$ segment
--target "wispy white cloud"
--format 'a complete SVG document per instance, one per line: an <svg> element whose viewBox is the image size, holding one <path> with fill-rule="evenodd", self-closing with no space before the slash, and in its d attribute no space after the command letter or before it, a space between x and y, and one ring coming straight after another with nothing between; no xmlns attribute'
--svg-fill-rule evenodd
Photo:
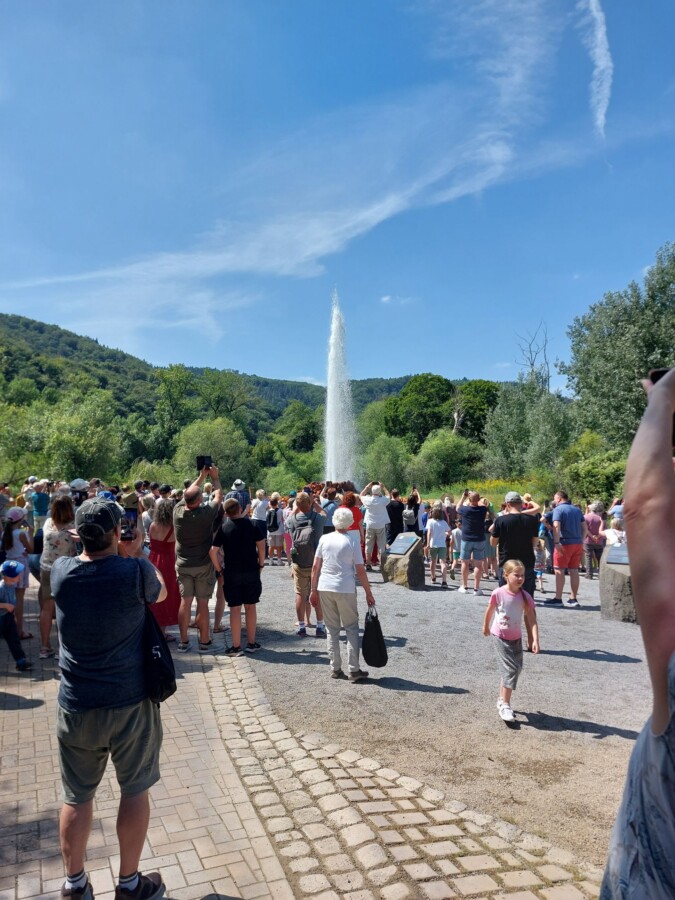
<svg viewBox="0 0 675 900"><path fill-rule="evenodd" d="M608 106L610 101L614 67L608 40L605 16L599 0L579 0L577 7L582 13L583 41L590 54L593 65L593 71L590 88L590 104L596 130L599 135L604 137Z"/></svg>
<svg viewBox="0 0 675 900"><path fill-rule="evenodd" d="M0 302L28 291L42 304L64 304L68 325L100 337L123 322L139 344L152 326L197 329L216 341L225 331L226 312L256 302L257 296L241 288L242 277L311 277L322 273L325 259L389 219L411 209L443 203L478 194L496 184L543 168L567 164L577 150L568 147L538 150L533 141L525 152L523 136L540 113L560 23L551 0L427 0L423 7L436 18L436 55L459 55L472 76L461 80L461 87L447 80L323 115L246 163L218 190L229 215L198 236L187 249L152 255L89 271L53 274L0 285ZM406 305L417 298L384 295L379 302Z"/></svg>
<svg viewBox="0 0 675 900"><path fill-rule="evenodd" d="M494 368L505 369L510 368L514 365L510 362L499 362L501 363L496 363L494 364Z"/></svg>
<svg viewBox="0 0 675 900"><path fill-rule="evenodd" d="M392 306L406 306L418 302L419 298L411 296L385 295L380 298L380 303Z"/></svg>
<svg viewBox="0 0 675 900"><path fill-rule="evenodd" d="M380 298L380 302L384 304L388 304L390 303L392 299L391 295L385 295Z"/></svg>

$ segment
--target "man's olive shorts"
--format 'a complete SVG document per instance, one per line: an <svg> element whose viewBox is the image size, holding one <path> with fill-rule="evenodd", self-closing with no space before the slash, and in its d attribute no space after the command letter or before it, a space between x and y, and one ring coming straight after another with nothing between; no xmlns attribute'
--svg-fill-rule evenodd
<svg viewBox="0 0 675 900"><path fill-rule="evenodd" d="M159 756L163 735L159 706L146 699L137 704L121 708L88 710L72 713L57 705L57 733L64 802L71 804L82 804L93 798L106 769L107 761L111 756L122 796L134 796L148 789L160 779Z"/></svg>

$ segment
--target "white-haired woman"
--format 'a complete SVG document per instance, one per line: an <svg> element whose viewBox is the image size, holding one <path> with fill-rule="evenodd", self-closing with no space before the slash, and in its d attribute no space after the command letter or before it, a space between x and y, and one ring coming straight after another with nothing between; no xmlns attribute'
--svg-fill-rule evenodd
<svg viewBox="0 0 675 900"><path fill-rule="evenodd" d="M356 586L356 578L364 589L368 606L373 606L375 602L367 577L357 531L348 532L354 520L351 510L344 507L336 508L333 518L334 532L321 537L316 553L312 570L310 602L315 607L320 599L327 631L327 647L331 669L331 678L346 678L342 668L339 638L341 628L345 629L348 645L349 681L360 681L369 674L359 668L359 631Z"/></svg>

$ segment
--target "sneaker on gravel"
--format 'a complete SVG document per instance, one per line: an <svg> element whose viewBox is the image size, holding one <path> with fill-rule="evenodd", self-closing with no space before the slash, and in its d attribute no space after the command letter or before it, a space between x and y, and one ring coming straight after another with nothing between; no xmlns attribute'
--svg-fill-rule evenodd
<svg viewBox="0 0 675 900"><path fill-rule="evenodd" d="M455 572L454 570L450 569L449 572L450 577L453 581L456 579Z"/></svg>
<svg viewBox="0 0 675 900"><path fill-rule="evenodd" d="M460 593L464 594L468 593L468 588L463 585L461 585L458 589L458 593Z"/></svg>
<svg viewBox="0 0 675 900"><path fill-rule="evenodd" d="M88 878L83 888L77 888L67 889L64 884L61 889L61 897L65 900L68 898L71 900L94 900L94 893L91 883Z"/></svg>
<svg viewBox="0 0 675 900"><path fill-rule="evenodd" d="M560 598L546 598L542 601L544 605L562 605L564 601Z"/></svg>
<svg viewBox="0 0 675 900"><path fill-rule="evenodd" d="M164 895L165 891L165 886L158 872L153 872L148 875L143 875L139 872L139 882L135 890L128 890L117 885L115 889L115 900L156 900Z"/></svg>
<svg viewBox="0 0 675 900"><path fill-rule="evenodd" d="M16 671L28 671L32 669L32 663L26 660L23 660L16 663Z"/></svg>
<svg viewBox="0 0 675 900"><path fill-rule="evenodd" d="M349 681L354 682L360 681L368 677L369 672L360 669L356 671L349 673Z"/></svg>
<svg viewBox="0 0 675 900"><path fill-rule="evenodd" d="M247 645L244 649L244 652L249 653L254 653L261 649L261 644L257 642L252 643L247 643Z"/></svg>
<svg viewBox="0 0 675 900"><path fill-rule="evenodd" d="M578 602L576 598L570 598L566 604L567 608L580 608L580 604Z"/></svg>
<svg viewBox="0 0 675 900"><path fill-rule="evenodd" d="M325 626L323 625L317 625L316 628L316 632L315 632L317 637L326 638L327 635Z"/></svg>
<svg viewBox="0 0 675 900"><path fill-rule="evenodd" d="M342 669L337 670L331 671L331 678L334 679L338 679L343 680L347 677Z"/></svg>
<svg viewBox="0 0 675 900"><path fill-rule="evenodd" d="M513 711L509 704L502 702L499 712L501 719L506 722L513 722L515 718Z"/></svg>
<svg viewBox="0 0 675 900"><path fill-rule="evenodd" d="M303 625L297 627L296 632L295 632L297 636L306 637L307 635L306 627Z"/></svg>
<svg viewBox="0 0 675 900"><path fill-rule="evenodd" d="M190 642L179 642L176 647L177 651L178 652L182 653L186 653L190 648Z"/></svg>
<svg viewBox="0 0 675 900"><path fill-rule="evenodd" d="M484 596L483 591L480 589L475 589L474 592L474 596L481 597L479 596Z"/></svg>
<svg viewBox="0 0 675 900"><path fill-rule="evenodd" d="M243 655L243 652L241 646L231 646L226 649L225 654L230 657L239 657Z"/></svg>
<svg viewBox="0 0 675 900"><path fill-rule="evenodd" d="M53 658L55 656L55 652L52 648L48 647L41 647L39 653L39 657L41 660Z"/></svg>

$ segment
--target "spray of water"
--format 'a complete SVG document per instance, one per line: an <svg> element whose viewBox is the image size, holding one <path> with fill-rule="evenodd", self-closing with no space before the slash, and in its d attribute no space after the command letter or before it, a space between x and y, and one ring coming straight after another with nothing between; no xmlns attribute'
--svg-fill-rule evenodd
<svg viewBox="0 0 675 900"><path fill-rule="evenodd" d="M351 389L348 375L345 345L345 326L337 291L333 291L331 327L328 354L327 390L325 424L325 478L334 481L353 480L355 473L355 428L352 405Z"/></svg>

